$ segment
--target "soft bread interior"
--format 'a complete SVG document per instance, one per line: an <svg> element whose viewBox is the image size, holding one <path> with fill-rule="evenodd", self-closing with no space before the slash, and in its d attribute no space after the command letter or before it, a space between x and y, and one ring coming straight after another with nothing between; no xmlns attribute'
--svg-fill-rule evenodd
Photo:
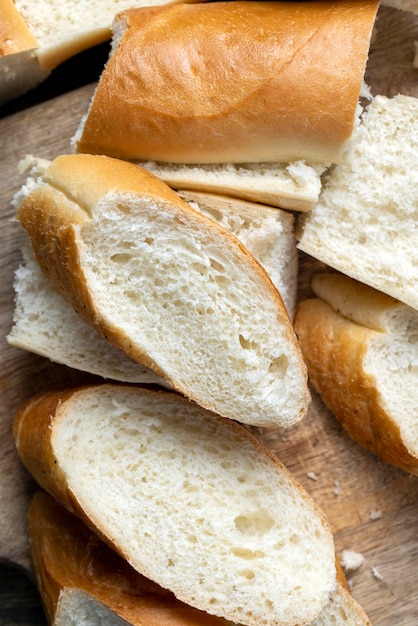
<svg viewBox="0 0 418 626"><path fill-rule="evenodd" d="M170 392L139 392L127 387L102 386L78 392L58 409L52 433L52 448L58 464L81 508L135 568L164 587L173 590L178 598L196 607L243 624L284 624L312 620L319 612L334 586L335 570L333 542L324 518L286 470L265 454L243 428L214 417Z"/></svg>
<svg viewBox="0 0 418 626"><path fill-rule="evenodd" d="M356 130L345 163L338 165L326 176L319 201L312 211L301 216L298 230L299 248L335 269L396 298L418 309L417 285L418 281L418 232L416 226L418 215L418 134L416 121L418 113L418 98L399 95L392 98L377 96L368 107L361 124Z"/></svg>

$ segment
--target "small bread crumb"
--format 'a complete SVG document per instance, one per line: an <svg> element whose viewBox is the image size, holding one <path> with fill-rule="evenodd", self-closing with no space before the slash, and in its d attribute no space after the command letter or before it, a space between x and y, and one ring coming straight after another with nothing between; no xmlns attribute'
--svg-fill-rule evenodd
<svg viewBox="0 0 418 626"><path fill-rule="evenodd" d="M379 510L372 510L369 517L371 521L375 521L381 518L382 516L381 511Z"/></svg>
<svg viewBox="0 0 418 626"><path fill-rule="evenodd" d="M378 568L374 566L371 569L373 575L375 579L379 580L383 580L383 577L380 572Z"/></svg>
<svg viewBox="0 0 418 626"><path fill-rule="evenodd" d="M317 475L313 472L308 472L307 475L308 478L314 481L317 481L318 479Z"/></svg>
<svg viewBox="0 0 418 626"><path fill-rule="evenodd" d="M344 570L349 571L353 571L359 568L363 564L365 559L362 554L351 550L343 550L341 557L341 564Z"/></svg>
<svg viewBox="0 0 418 626"><path fill-rule="evenodd" d="M340 493L340 484L338 480L335 480L334 483L334 495L338 496Z"/></svg>

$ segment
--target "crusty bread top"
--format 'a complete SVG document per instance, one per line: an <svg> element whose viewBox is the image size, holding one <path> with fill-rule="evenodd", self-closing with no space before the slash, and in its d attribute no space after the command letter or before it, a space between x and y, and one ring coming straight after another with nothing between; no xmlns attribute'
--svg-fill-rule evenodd
<svg viewBox="0 0 418 626"><path fill-rule="evenodd" d="M113 52L102 75L87 116L76 135L76 151L103 154L131 160L151 160L187 163L204 163L290 161L305 158L313 162L335 162L341 158L341 149L352 134L368 53L371 34L378 5L378 0L283 2L238 1L145 8L127 11L118 15L114 25Z"/></svg>
<svg viewBox="0 0 418 626"><path fill-rule="evenodd" d="M16 446L22 461L41 486L95 530L140 573L175 593L176 597L197 608L239 623L257 626L262 623L279 626L312 621L324 606L336 583L334 542L326 517L286 468L241 425L208 412L173 392L142 389L137 387L106 384L38 395L23 406L16 417L14 427Z"/></svg>
<svg viewBox="0 0 418 626"><path fill-rule="evenodd" d="M260 426L290 426L305 416L309 400L306 370L288 313L281 297L265 271L239 240L211 219L194 210L161 180L136 165L104 156L82 155L64 155L56 159L39 180L28 184L17 199L17 217L27 231L41 267L84 319L135 360L152 369L173 387L205 407L227 417Z"/></svg>
<svg viewBox="0 0 418 626"><path fill-rule="evenodd" d="M136 572L129 564L110 548L78 518L59 505L53 498L40 490L33 497L29 510L29 532L31 552L37 583L41 596L42 602L50 624L56 623L57 610L62 615L63 609L59 605L63 603L67 590L82 592L102 603L128 622L137 626L154 626L158 623L174 626L226 626L227 622L220 618L204 613L177 600L173 594ZM84 596L80 592L78 599L82 615Z"/></svg>

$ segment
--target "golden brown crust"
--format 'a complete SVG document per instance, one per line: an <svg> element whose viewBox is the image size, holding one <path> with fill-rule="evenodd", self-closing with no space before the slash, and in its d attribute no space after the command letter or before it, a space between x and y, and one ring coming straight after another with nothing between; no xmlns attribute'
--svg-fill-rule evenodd
<svg viewBox="0 0 418 626"><path fill-rule="evenodd" d="M42 492L36 492L29 510L29 528L32 556L38 585L44 607L50 623L54 623L54 618L60 594L69 589L84 591L105 605L130 623L140 626L152 626L158 623L162 623L168 626L226 626L225 620L204 613L177 600L173 594L136 572L129 564L106 545L78 519L56 503L53 498Z"/></svg>
<svg viewBox="0 0 418 626"><path fill-rule="evenodd" d="M127 28L103 72L77 147L78 152L102 153L127 159L195 163L290 161L299 158L322 162L339 160L341 147L351 135L368 53L371 34L378 4L377 0L285 2L243 2L239 1L202 4L183 4L126 11L119 17L127 23Z"/></svg>
<svg viewBox="0 0 418 626"><path fill-rule="evenodd" d="M36 39L30 31L25 21L17 9L13 0L2 0L0 7L0 58L9 54L19 53L24 50L34 49L38 47L38 43Z"/></svg>
<svg viewBox="0 0 418 626"><path fill-rule="evenodd" d="M403 443L399 428L388 413L384 410L374 377L364 371L363 362L369 343L376 335L378 331L354 323L333 310L331 306L317 297L302 302L297 309L294 325L312 384L347 432L358 442L388 462L410 473L418 474L418 459L410 453Z"/></svg>

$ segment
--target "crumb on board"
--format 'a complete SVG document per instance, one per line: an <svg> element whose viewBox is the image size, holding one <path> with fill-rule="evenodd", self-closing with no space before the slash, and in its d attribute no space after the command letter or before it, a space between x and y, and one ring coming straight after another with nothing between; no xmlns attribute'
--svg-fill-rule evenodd
<svg viewBox="0 0 418 626"><path fill-rule="evenodd" d="M369 519L372 521L375 521L381 519L382 515L381 511L379 510L372 510L370 513Z"/></svg>
<svg viewBox="0 0 418 626"><path fill-rule="evenodd" d="M316 481L318 480L318 476L314 473L316 472L309 472L308 471L307 476L310 480Z"/></svg>
<svg viewBox="0 0 418 626"><path fill-rule="evenodd" d="M340 482L337 480L335 480L333 484L334 484L334 490L333 488L334 495L338 496L339 495L341 490L340 486Z"/></svg>
<svg viewBox="0 0 418 626"><path fill-rule="evenodd" d="M383 577L379 569L375 566L374 565L371 569L373 577L377 580L383 580Z"/></svg>
<svg viewBox="0 0 418 626"><path fill-rule="evenodd" d="M342 566L345 571L353 571L358 569L364 563L365 559L362 553L356 552L352 550L343 550L340 560Z"/></svg>

